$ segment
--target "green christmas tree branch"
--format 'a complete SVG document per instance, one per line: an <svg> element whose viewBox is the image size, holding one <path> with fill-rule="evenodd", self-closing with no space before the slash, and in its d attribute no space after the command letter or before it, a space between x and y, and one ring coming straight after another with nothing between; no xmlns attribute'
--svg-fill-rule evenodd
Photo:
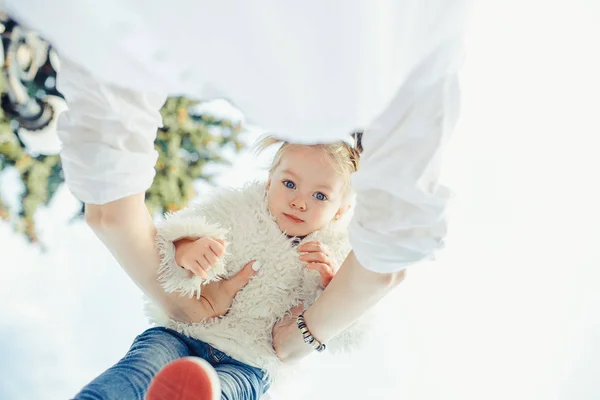
<svg viewBox="0 0 600 400"><path fill-rule="evenodd" d="M185 207L195 195L193 187L194 181L202 179L210 182L210 176L203 173L204 167L212 163L225 164L229 162L220 154L225 147L232 145L237 152L245 147L239 139L240 126L227 121L221 121L213 118L190 116L187 110L196 103L188 99L179 97L169 99L161 111L164 127L157 132L155 147L159 155L156 167L156 177L151 187L146 194L146 201L151 213L173 212ZM15 167L26 190L20 195L21 208L14 218L0 198L0 217L11 221L15 230L23 234L32 242L39 241L35 225L35 214L39 207L49 203L64 180L61 170L60 160L58 156L33 155L22 146L15 133L11 119L2 112L0 116L0 174L5 168Z"/></svg>
<svg viewBox="0 0 600 400"><path fill-rule="evenodd" d="M223 157L223 149L232 145L237 152L244 148L243 143L239 140L240 126L232 121L222 120L206 115L190 115L189 111L197 102L181 97L169 98L161 110L164 127L157 132L155 147L159 155L156 167L156 178L146 194L146 202L152 213L161 213L182 209L194 196L194 181L199 180L211 181L211 176L205 173L205 166L212 164L225 164L229 161ZM22 233L32 242L39 241L34 220L36 212L40 207L49 205L64 180L60 160L57 155L37 155L34 149L26 149L18 136L19 124L14 115L16 108L3 102L2 107L6 106L10 113L0 108L0 174L11 168L15 168L24 187L19 199L20 205L19 210L10 210L0 195L0 218L8 220L16 231ZM48 53L50 46L30 46L27 51L31 51L30 60L47 60L35 67L36 75L26 82L14 74L14 68L10 70L32 99L43 100L46 95L61 96L54 86L56 73ZM1 50L5 52L11 51L12 29L14 22L4 16L0 25L5 28ZM17 60L17 55L13 53L4 56L6 61L0 68L0 94L5 94L9 88L5 86L6 67ZM79 216L84 211L82 206Z"/></svg>

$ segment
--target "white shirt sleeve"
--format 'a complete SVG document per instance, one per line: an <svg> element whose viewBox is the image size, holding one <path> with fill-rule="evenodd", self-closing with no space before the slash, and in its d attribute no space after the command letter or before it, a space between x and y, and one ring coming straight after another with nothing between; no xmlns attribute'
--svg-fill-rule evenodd
<svg viewBox="0 0 600 400"><path fill-rule="evenodd" d="M445 207L450 196L449 190L438 183L442 149L457 120L459 105L459 93L457 71L461 56L460 41L446 41L417 64L389 106L363 135L364 152L361 158L361 169L353 176L352 185L358 196L355 214L350 226L350 240L356 256L360 263L369 270L384 273L399 271L411 264L432 256L434 251L443 246L443 240L446 233Z"/></svg>
<svg viewBox="0 0 600 400"><path fill-rule="evenodd" d="M96 204L104 204L133 194L145 192L151 185L155 174L154 168L158 155L154 148L154 142L157 130L163 123L159 111L166 99L166 95L159 93L134 91L120 88L97 80L86 71L68 60L61 59L61 72L57 78L57 88L65 97L69 105L69 110L60 115L58 123L58 134L63 144L61 159L66 182L74 196L85 203Z"/></svg>
<svg viewBox="0 0 600 400"><path fill-rule="evenodd" d="M462 55L462 32L469 0L432 0L362 1L338 3L307 0L301 4L276 2L217 2L205 0L173 0L169 2L124 2L120 0L55 0L43 4L35 0L10 0L9 11L23 22L37 29L55 45L62 57L71 58L84 68L78 69L66 62L59 74L59 87L72 108L60 123L60 135L65 145L62 156L67 183L77 198L90 203L102 203L146 190L151 185L156 157L152 143L161 118L158 111L165 98L161 93L184 94L199 98L223 97L232 100L249 121L289 141L306 143L338 141L354 130L364 129L362 167L353 179L358 201L349 235L357 257L365 268L380 272L398 271L433 254L442 245L446 227L443 215L449 192L438 183L440 153L458 114L457 62ZM167 30L158 29L165 20L178 21Z"/></svg>

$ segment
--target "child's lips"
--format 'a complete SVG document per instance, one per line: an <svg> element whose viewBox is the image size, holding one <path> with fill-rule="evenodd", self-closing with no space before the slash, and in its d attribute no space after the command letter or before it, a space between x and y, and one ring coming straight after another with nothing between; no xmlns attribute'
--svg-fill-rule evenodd
<svg viewBox="0 0 600 400"><path fill-rule="evenodd" d="M298 223L302 223L305 221L301 219L289 214L283 213L283 215L293 222Z"/></svg>

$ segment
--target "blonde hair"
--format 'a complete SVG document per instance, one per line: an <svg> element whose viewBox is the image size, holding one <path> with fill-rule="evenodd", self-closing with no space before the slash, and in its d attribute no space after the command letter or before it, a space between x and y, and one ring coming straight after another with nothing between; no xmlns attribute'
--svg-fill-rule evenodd
<svg viewBox="0 0 600 400"><path fill-rule="evenodd" d="M306 145L302 144L296 144L281 140L273 136L266 136L258 140L254 146L255 150L257 154L274 145L281 144L277 152L269 169L270 176L280 163L283 155L287 149L296 146L306 146L320 148L328 155L334 169L345 178L347 187L349 187L351 174L358 171L360 155L362 152L362 132L357 132L352 134L354 141L354 147L344 141L330 143Z"/></svg>

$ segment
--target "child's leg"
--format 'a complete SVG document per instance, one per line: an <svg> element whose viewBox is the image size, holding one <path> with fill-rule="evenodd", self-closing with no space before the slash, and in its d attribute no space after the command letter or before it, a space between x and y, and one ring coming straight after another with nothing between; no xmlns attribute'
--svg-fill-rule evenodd
<svg viewBox="0 0 600 400"><path fill-rule="evenodd" d="M138 399L143 400L151 380L161 368L170 362L183 357L191 355L189 348L178 334L173 331L163 328L150 328L136 338L127 354L116 364L87 385L75 396L75 400L81 400Z"/></svg>
<svg viewBox="0 0 600 400"><path fill-rule="evenodd" d="M180 400L258 400L268 389L271 383L270 377L265 371L248 365L231 358L224 353L199 340L190 340L190 347L195 348L197 355L204 357L186 357L170 363L158 373L151 385L148 395L148 400L170 400L176 398Z"/></svg>
<svg viewBox="0 0 600 400"><path fill-rule="evenodd" d="M226 363L221 363L214 366L219 378L222 393L221 400L258 400L267 390L270 384L266 377L259 369L239 363L234 364Z"/></svg>

